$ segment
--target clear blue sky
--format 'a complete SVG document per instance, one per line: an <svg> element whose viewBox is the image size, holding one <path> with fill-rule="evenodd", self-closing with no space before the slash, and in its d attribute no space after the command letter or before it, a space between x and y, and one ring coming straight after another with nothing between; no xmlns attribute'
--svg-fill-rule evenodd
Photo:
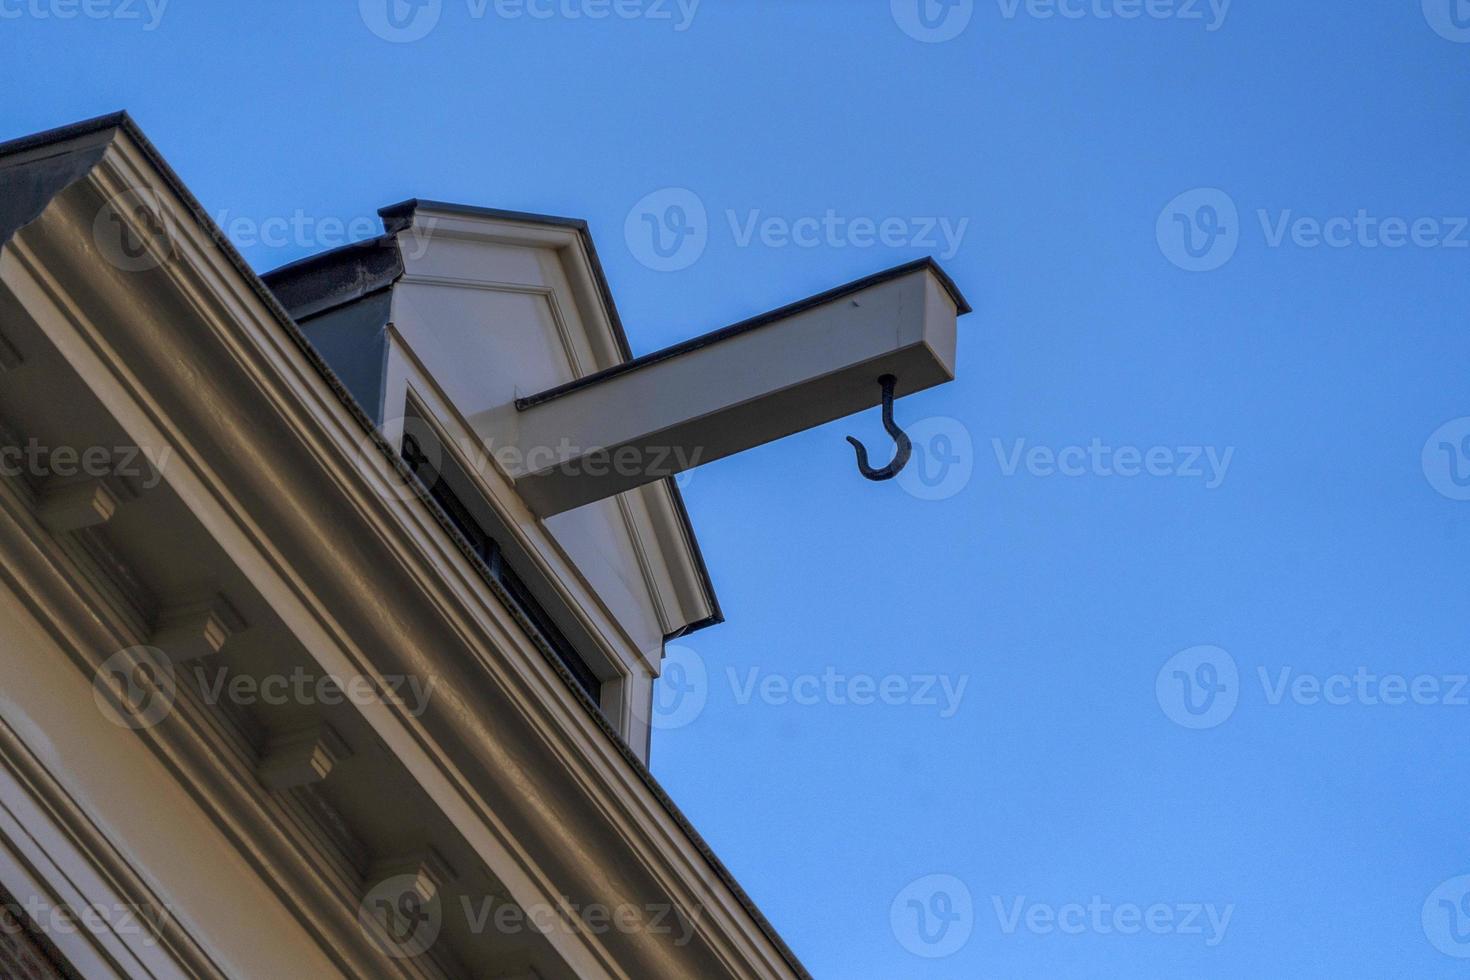
<svg viewBox="0 0 1470 980"><path fill-rule="evenodd" d="M923 254L938 253L977 309L962 325L959 381L898 403L899 421L914 426L929 480L872 485L857 477L845 433L882 445L875 412L696 470L685 492L729 620L680 644L706 677L698 712L672 701L652 753L655 772L817 976L862 978L1460 976L1470 928L1466 761L1470 758L1466 576L1470 539L1470 331L1466 330L1470 129L1470 10L1421 2L1070 0L1062 6L989 0L921 13L907 0L771 2L628 0L602 20L597 0L558 0L549 18L446 0L424 38L402 43L372 1L237 4L92 0L95 17L59 18L66 0L0 0L0 132L14 136L119 108L129 109L209 209L269 238L242 249L260 271L331 245L338 228L409 195L586 217L639 353ZM693 200L691 246L667 261L638 236L644 212L679 227L668 205ZM276 236L268 219L299 216L311 230ZM866 704L861 675L888 685L889 701Z"/></svg>

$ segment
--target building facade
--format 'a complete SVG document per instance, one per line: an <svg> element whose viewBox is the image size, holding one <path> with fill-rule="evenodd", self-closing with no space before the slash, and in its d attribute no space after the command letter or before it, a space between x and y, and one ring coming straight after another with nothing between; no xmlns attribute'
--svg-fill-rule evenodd
<svg viewBox="0 0 1470 980"><path fill-rule="evenodd" d="M802 977L804 968L648 772L650 721L664 642L721 621L720 608L672 475L691 466L877 403L877 375L898 374L900 395L953 377L955 318L969 307L932 262L903 267L653 356L634 359L583 223L416 200L382 210L384 235L257 277L132 122L121 114L0 145L0 652L0 886L9 896L0 963L17 976L156 977Z"/></svg>

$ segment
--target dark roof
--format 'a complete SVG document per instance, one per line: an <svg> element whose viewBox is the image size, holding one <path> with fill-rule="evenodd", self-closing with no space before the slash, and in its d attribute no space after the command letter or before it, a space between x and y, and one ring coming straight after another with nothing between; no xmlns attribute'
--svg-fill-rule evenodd
<svg viewBox="0 0 1470 980"><path fill-rule="evenodd" d="M394 236L386 234L304 258L263 274L261 278L296 320L302 321L389 286L403 274L404 269Z"/></svg>

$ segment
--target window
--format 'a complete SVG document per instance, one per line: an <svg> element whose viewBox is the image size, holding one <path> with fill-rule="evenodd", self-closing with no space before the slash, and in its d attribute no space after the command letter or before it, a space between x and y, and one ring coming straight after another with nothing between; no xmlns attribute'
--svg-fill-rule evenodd
<svg viewBox="0 0 1470 980"><path fill-rule="evenodd" d="M601 682L561 631L521 578L509 565L499 544L475 517L460 494L474 493L468 479L443 452L433 454L441 459L437 466L422 444L421 439L432 437L427 425L418 425L416 434L406 434L399 452L422 486L437 503L488 569L491 577L506 591L515 607L526 617L580 686L600 705Z"/></svg>

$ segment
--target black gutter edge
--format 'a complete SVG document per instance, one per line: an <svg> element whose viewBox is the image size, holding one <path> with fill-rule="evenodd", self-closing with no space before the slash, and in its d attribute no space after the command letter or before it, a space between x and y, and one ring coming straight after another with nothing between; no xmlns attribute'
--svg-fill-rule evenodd
<svg viewBox="0 0 1470 980"><path fill-rule="evenodd" d="M955 303L958 315L963 316L972 312L972 308L951 278L933 258L926 257L878 272L756 316L653 352L561 385L516 400L517 409L523 411L617 376L688 353L758 328L859 291L925 268L934 275Z"/></svg>
<svg viewBox="0 0 1470 980"><path fill-rule="evenodd" d="M137 133L136 125L126 111L119 111L6 141L0 143L0 156L8 156L34 148L62 142L93 133L115 128L127 130L131 134Z"/></svg>
<svg viewBox="0 0 1470 980"><path fill-rule="evenodd" d="M681 523L689 544L697 575L700 579L712 613L703 619L692 622L664 637L664 642L680 639L693 633L725 622L725 617L718 596L713 587L711 577L701 548L694 534L692 522L681 491L674 477L666 477L665 481L670 492L677 518Z"/></svg>
<svg viewBox="0 0 1470 980"><path fill-rule="evenodd" d="M333 392L409 485L413 486L413 474L399 458L397 450L382 439L374 423L272 293L126 111L120 112L0 144L0 156L114 127L126 133L213 240ZM611 742L707 862L717 878L727 887L761 932L798 976L808 980L812 977L797 956L642 761L582 689L552 649L528 630L540 652L577 699L595 709L592 715ZM499 586L435 502L419 496L465 554L513 617L519 616L509 599L495 590Z"/></svg>

